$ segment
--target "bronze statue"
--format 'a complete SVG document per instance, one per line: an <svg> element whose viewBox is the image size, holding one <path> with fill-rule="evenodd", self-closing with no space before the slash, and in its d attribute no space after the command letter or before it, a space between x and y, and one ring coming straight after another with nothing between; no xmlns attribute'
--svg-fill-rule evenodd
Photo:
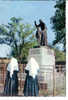
<svg viewBox="0 0 68 100"><path fill-rule="evenodd" d="M44 22L40 19L39 22L39 24L37 25L35 20L35 25L37 29L36 33L36 37L38 41L38 43L42 46L48 45L47 44L47 32L46 31L47 29ZM40 30L41 28L41 32ZM40 29L39 30L39 28L40 28Z"/></svg>
<svg viewBox="0 0 68 100"><path fill-rule="evenodd" d="M39 27L35 27L37 28L36 35L37 41L40 47L41 35L41 30L40 32Z"/></svg>

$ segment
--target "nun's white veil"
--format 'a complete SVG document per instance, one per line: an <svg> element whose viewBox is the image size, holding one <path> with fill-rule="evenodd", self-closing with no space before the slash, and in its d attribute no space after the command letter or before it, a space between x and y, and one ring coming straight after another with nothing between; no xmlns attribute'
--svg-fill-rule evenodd
<svg viewBox="0 0 68 100"><path fill-rule="evenodd" d="M29 75L33 77L34 79L35 77L38 73L39 69L39 66L37 62L34 57L31 57L25 69L29 71Z"/></svg>
<svg viewBox="0 0 68 100"><path fill-rule="evenodd" d="M10 77L12 77L13 73L13 71L19 71L17 59L16 59L13 57L12 57L9 64L8 63L7 69L10 73Z"/></svg>

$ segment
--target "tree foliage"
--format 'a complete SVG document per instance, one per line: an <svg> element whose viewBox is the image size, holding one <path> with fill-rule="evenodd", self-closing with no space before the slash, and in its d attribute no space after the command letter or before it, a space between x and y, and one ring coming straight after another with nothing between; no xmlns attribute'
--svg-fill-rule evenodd
<svg viewBox="0 0 68 100"><path fill-rule="evenodd" d="M56 61L66 61L66 57L65 53L57 49L53 49L55 50L55 55Z"/></svg>
<svg viewBox="0 0 68 100"><path fill-rule="evenodd" d="M56 11L55 10L55 15L51 18L52 28L54 30L55 34L55 40L53 41L53 45L54 45L58 43L62 43L64 47L64 51L65 50L66 42L66 35L65 22L65 0L57 0L56 3L55 7Z"/></svg>
<svg viewBox="0 0 68 100"><path fill-rule="evenodd" d="M15 56L19 61L24 62L24 59L25 61L28 55L29 48L31 48L37 43L36 40L35 36L34 35L35 28L31 27L31 25L29 24L24 24L21 18L17 18L13 17L9 20L11 21L7 24L9 25L0 25L0 37L2 34L3 38L5 35L5 38L0 39L3 41L1 42L0 43L5 43L9 45L13 48L13 54L12 52L13 56Z"/></svg>
<svg viewBox="0 0 68 100"><path fill-rule="evenodd" d="M55 60L58 61L66 61L66 53L62 51L57 47L53 45L49 44L49 48L53 49L55 53Z"/></svg>

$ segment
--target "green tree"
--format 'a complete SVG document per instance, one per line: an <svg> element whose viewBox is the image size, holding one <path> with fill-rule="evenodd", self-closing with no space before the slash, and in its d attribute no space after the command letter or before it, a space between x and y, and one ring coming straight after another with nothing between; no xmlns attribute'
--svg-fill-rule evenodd
<svg viewBox="0 0 68 100"><path fill-rule="evenodd" d="M55 50L54 48L55 54L56 61L66 61L66 56L65 52L61 51L56 48Z"/></svg>
<svg viewBox="0 0 68 100"><path fill-rule="evenodd" d="M57 47L53 45L49 44L49 46L48 44L49 48L53 49L55 53L55 60L58 61L66 61L66 53L62 51Z"/></svg>
<svg viewBox="0 0 68 100"><path fill-rule="evenodd" d="M4 26L4 25L0 25L0 44L2 44L5 43L8 44L8 42L7 42L8 40L7 39L8 32ZM6 40L7 40L7 41Z"/></svg>
<svg viewBox="0 0 68 100"><path fill-rule="evenodd" d="M64 47L64 51L66 49L65 45L66 47L66 35L65 22L65 0L58 0L56 1L55 10L56 8L55 14L51 19L52 27L53 25L52 29L54 30L55 34L55 40L53 41L53 45L57 44L58 43L62 43Z"/></svg>
<svg viewBox="0 0 68 100"><path fill-rule="evenodd" d="M19 61L23 62L27 59L29 48L32 48L35 44L36 46L37 41L36 43L36 39L34 35L35 28L33 26L32 28L30 24L23 24L23 22L21 18L17 18L13 17L9 20L11 21L7 24L9 25L5 25L2 27L6 28L7 33L6 31L4 35L6 35L9 42L9 44L13 49L13 56L15 56Z"/></svg>
<svg viewBox="0 0 68 100"><path fill-rule="evenodd" d="M14 54L13 55L18 58L19 61L23 61L23 63L25 59L26 61L28 54L29 48L31 48L35 45L36 41L35 37L34 36L34 32L35 28L32 28L30 24L21 24L23 23L19 22L23 20L21 18L17 18L13 17L12 19L11 17L11 23L9 23L8 27L10 31L9 33L11 33L11 35L13 39L12 38L13 42L13 46L12 44L14 52Z"/></svg>

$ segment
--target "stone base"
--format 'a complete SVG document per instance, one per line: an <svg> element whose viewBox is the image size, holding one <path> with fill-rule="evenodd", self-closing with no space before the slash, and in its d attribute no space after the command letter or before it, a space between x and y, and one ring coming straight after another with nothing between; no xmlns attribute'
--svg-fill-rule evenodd
<svg viewBox="0 0 68 100"><path fill-rule="evenodd" d="M48 89L50 89L53 93L53 72L55 65L55 59L54 50L46 46L45 47L35 48L30 49L29 52L28 60L32 57L34 57L38 63L40 68L40 70L38 76L39 83L47 83Z"/></svg>
<svg viewBox="0 0 68 100"><path fill-rule="evenodd" d="M28 59L29 61L30 57L34 57L37 61L39 65L51 65L49 66L54 65L55 65L55 61L54 50L49 48L50 47L44 46L46 47L34 48L30 49L29 51L29 55Z"/></svg>

